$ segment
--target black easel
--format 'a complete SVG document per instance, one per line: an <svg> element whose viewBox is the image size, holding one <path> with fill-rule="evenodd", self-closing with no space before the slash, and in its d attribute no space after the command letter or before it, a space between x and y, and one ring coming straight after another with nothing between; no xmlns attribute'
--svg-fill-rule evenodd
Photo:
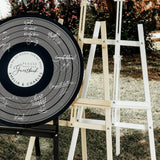
<svg viewBox="0 0 160 160"><path fill-rule="evenodd" d="M59 122L57 117L56 119L55 119L53 124L55 133L52 135L53 137L52 136L53 140L54 143L53 144L54 147L53 150L54 160L59 160L59 133L58 135L59 131L58 133L59 129ZM35 144L36 155L37 157L41 156L40 147L39 141L39 137L36 137Z"/></svg>
<svg viewBox="0 0 160 160"><path fill-rule="evenodd" d="M35 127L29 128L16 127L12 127L1 124L0 125L0 134L8 134L17 135L28 136L32 136L36 137L35 145L36 155L38 157L42 156L41 155L40 148L39 138L41 137L48 138L53 138L53 154L54 160L59 160L59 132L58 134L59 128L58 118L57 118L53 120L53 125L46 124Z"/></svg>

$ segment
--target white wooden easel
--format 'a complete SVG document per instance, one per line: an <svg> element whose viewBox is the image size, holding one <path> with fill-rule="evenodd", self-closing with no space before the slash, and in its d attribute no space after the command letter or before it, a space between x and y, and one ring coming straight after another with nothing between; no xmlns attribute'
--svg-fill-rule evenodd
<svg viewBox="0 0 160 160"><path fill-rule="evenodd" d="M151 107L150 93L149 89L148 74L147 69L146 54L144 36L143 25L141 24L138 25L138 31L139 41L129 41L121 40L121 36L122 16L122 11L123 1L125 0L114 0L117 1L117 10L116 31L115 49L114 62L114 76L113 95L113 99L112 106L113 110L112 115L112 123L116 128L116 154L119 155L120 153L120 128L137 129L148 130L149 135L150 149L151 158L152 160L156 160L155 147L154 139L153 126L152 116ZM145 96L145 100L144 102L126 101L121 101L120 98L120 77L121 63L120 46L133 46L140 47L141 62L144 86ZM147 124L138 124L130 123L120 122L120 109L126 109L124 108L135 109L146 110L147 114Z"/></svg>
<svg viewBox="0 0 160 160"><path fill-rule="evenodd" d="M108 160L112 160L113 159L112 152L112 146L111 125L111 109L109 103L110 103L109 90L109 83L108 64L108 60L107 43L106 36L107 38L106 30L106 26L105 22L96 22L95 28L94 30L93 39L88 39L81 37L84 35L78 34L80 35L79 39L81 42L81 46L85 43L90 44L92 44L91 47L88 60L84 81L82 86L82 90L80 96L81 98L72 106L75 107L79 106L78 108L74 108L74 112L76 113L76 117L74 113L74 118L70 120L74 122L74 124L73 122L75 128L74 129L69 153L68 158L68 160L72 160L74 158L74 154L76 146L78 136L79 132L79 128L83 128L81 129L82 147L82 155L84 160L88 159L87 158L87 153L86 136L85 129L103 130L106 131L107 152L107 158ZM91 71L93 64L94 56L95 54L96 44L98 44L102 45L103 66L104 82L104 90L105 94L104 97L104 101L87 99L86 98L89 82L90 74L91 76ZM105 120L97 120L85 119L83 116L84 108L85 106L90 107L102 108L105 112ZM101 39L98 39L98 37L100 28L101 26ZM78 102L82 102L80 106ZM83 48L83 46L80 47Z"/></svg>

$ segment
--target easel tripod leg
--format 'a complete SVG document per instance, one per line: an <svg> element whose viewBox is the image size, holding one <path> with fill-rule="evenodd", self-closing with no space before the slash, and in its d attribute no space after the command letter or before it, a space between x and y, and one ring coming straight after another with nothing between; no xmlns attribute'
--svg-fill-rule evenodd
<svg viewBox="0 0 160 160"><path fill-rule="evenodd" d="M54 125L53 123L54 127L56 127L55 132L53 139L54 145L54 151L53 149L54 155L54 160L59 160L59 132L58 134L59 130L59 121L57 117L54 121Z"/></svg>
<svg viewBox="0 0 160 160"><path fill-rule="evenodd" d="M73 160L76 146L79 132L79 128L75 127L73 131L73 134L70 147L68 158L67 160Z"/></svg>
<svg viewBox="0 0 160 160"><path fill-rule="evenodd" d="M29 145L27 150L27 154L26 155L25 160L30 160L31 158L33 149L35 142L36 137L30 137Z"/></svg>
<svg viewBox="0 0 160 160"><path fill-rule="evenodd" d="M120 127L116 127L116 155L118 156L120 153ZM120 109L116 109L116 121L119 122L120 122Z"/></svg>
<svg viewBox="0 0 160 160"><path fill-rule="evenodd" d="M112 144L112 140L111 125L111 109L107 109L105 110L106 122L106 141L107 155L107 160L112 160L113 159Z"/></svg>
<svg viewBox="0 0 160 160"><path fill-rule="evenodd" d="M82 128L81 129L81 138L82 152L82 158L83 160L87 160L87 147L86 140L87 142L86 137L86 129Z"/></svg>
<svg viewBox="0 0 160 160"><path fill-rule="evenodd" d="M40 148L39 137L36 137L35 142L35 144L36 156L40 157L41 155Z"/></svg>
<svg viewBox="0 0 160 160"><path fill-rule="evenodd" d="M156 160L155 146L154 137L153 125L152 118L152 113L150 108L148 111L147 109L147 113L148 127L149 141L150 149L151 159L154 160Z"/></svg>
<svg viewBox="0 0 160 160"><path fill-rule="evenodd" d="M119 100L119 93L120 87L119 89L120 85L119 83L120 69L120 60L121 62L120 55L120 45L119 43L121 39L121 32L122 22L122 18L123 2L124 0L120 1L122 0L116 0L117 2L117 8L116 25L116 38L115 51L115 55L114 59L115 57L114 66L114 92L113 99L115 100ZM116 127L116 155L118 156L120 153L120 127ZM114 121L119 123L120 121L120 109L115 109L115 117Z"/></svg>
<svg viewBox="0 0 160 160"><path fill-rule="evenodd" d="M155 145L154 139L153 122L152 117L151 106L150 101L151 101L150 97L149 84L148 78L147 63L146 53L144 37L144 31L143 26L144 25L140 24L138 26L138 33L140 44L141 61L142 65L143 77L144 82L145 98L146 100L149 104L149 109L147 111L148 130L149 137L150 149L151 158L152 160L156 160Z"/></svg>
<svg viewBox="0 0 160 160"><path fill-rule="evenodd" d="M87 144L86 133L86 129L85 128L81 128L81 139L82 153L82 158L83 160L87 160ZM83 112L83 118L85 118L85 109Z"/></svg>

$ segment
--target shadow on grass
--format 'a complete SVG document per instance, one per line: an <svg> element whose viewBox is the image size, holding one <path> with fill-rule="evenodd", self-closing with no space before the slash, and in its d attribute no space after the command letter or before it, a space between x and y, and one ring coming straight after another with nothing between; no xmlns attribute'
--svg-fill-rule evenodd
<svg viewBox="0 0 160 160"><path fill-rule="evenodd" d="M133 130L129 130L131 131L125 132L121 138L121 154L118 156L115 155L115 136L114 134L112 138L113 144L113 152L114 160L149 160L150 158L150 154L148 138L148 133L146 132L139 131ZM15 136L1 135L0 138L0 160L24 160L25 154L26 152L29 139L28 137L19 136ZM87 130L88 160L106 160L106 145L105 132L101 131ZM60 160L66 160L67 158L71 140L72 133L73 129L72 128L64 127L60 127L59 132L59 150ZM41 154L41 158L37 158L37 160L52 160L53 158L53 141L50 139L41 138L40 140ZM154 130L155 134L155 140L157 155L157 160L160 160L160 128L157 128ZM80 135L79 137L74 160L81 160L81 148ZM88 109L86 114L87 116L88 117L96 118L101 119L99 118L104 119L104 117L103 116L92 113L91 114L89 110ZM68 119L68 115L64 115L69 113L65 111L65 114L61 116L63 117L62 118ZM33 151L33 153L32 160L36 160L35 155L35 151Z"/></svg>

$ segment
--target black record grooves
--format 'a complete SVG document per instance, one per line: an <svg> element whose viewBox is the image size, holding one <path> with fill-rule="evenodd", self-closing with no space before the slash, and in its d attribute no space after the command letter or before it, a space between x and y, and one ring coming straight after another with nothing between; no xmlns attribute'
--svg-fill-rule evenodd
<svg viewBox="0 0 160 160"><path fill-rule="evenodd" d="M25 16L18 16L10 18L1 22L0 27L0 83L0 122L10 125L25 127L29 127L47 122L53 119L62 113L71 105L78 93L82 82L83 74L83 63L81 53L78 45L71 33L61 25L48 18L40 16L27 15Z"/></svg>

